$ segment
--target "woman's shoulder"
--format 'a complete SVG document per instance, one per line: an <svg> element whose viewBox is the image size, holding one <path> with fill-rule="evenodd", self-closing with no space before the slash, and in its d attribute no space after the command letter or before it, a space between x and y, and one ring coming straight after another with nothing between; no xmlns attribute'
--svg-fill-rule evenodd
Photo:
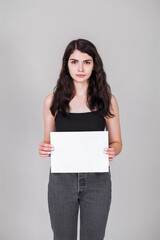
<svg viewBox="0 0 160 240"><path fill-rule="evenodd" d="M45 98L44 100L47 104L51 104L52 101L54 96L54 95L53 91L52 93L48 94Z"/></svg>
<svg viewBox="0 0 160 240"><path fill-rule="evenodd" d="M110 112L116 116L119 114L119 109L117 100L115 96L116 95L111 94L110 102L110 106L109 109L110 107ZM106 116L105 118L107 121L111 119Z"/></svg>
<svg viewBox="0 0 160 240"><path fill-rule="evenodd" d="M45 98L44 100L44 104L47 106L50 106L52 102L54 95L53 91L52 93L48 94Z"/></svg>
<svg viewBox="0 0 160 240"><path fill-rule="evenodd" d="M119 114L119 109L118 102L116 98L112 93L111 95L111 102L110 109L111 113L115 115L116 116L120 115Z"/></svg>
<svg viewBox="0 0 160 240"><path fill-rule="evenodd" d="M115 95L111 94L111 103L112 107L116 107L118 103L116 98Z"/></svg>

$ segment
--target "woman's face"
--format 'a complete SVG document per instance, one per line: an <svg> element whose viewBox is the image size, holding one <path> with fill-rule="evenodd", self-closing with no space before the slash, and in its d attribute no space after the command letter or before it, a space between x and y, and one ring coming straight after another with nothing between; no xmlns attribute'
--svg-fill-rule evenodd
<svg viewBox="0 0 160 240"><path fill-rule="evenodd" d="M93 62L93 58L89 55L86 53L84 53L76 49L75 49L73 53L70 56L68 60L68 69L71 76L73 80L73 81L78 82L88 82L88 80L90 77L92 73L94 63Z"/></svg>

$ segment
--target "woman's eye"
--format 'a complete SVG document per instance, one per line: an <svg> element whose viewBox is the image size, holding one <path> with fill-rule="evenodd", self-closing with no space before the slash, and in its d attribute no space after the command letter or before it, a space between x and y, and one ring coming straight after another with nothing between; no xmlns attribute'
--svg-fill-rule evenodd
<svg viewBox="0 0 160 240"><path fill-rule="evenodd" d="M72 61L71 63L75 64L77 61ZM89 61L84 63L86 63L88 65L91 63Z"/></svg>

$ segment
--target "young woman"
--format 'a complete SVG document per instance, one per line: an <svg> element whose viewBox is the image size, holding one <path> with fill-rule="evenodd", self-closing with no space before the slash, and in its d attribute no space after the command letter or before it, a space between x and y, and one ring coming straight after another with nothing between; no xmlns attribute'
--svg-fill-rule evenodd
<svg viewBox="0 0 160 240"><path fill-rule="evenodd" d="M114 157L120 153L122 146L118 104L115 96L111 93L111 89L106 79L106 75L104 70L102 61L95 46L89 41L84 39L78 39L70 42L66 48L63 58L62 67L57 84L53 92L47 96L44 101L43 113L44 117L44 141L39 144L39 153L41 157L49 157L52 150L53 152L55 147L50 144L50 132L55 131L104 131L106 129L109 133L109 148L105 149L105 153L109 155L109 161L112 161ZM49 172L48 195L48 202L51 224L55 240L77 240L77 228L78 212L80 207L80 240L100 240L104 239L107 220L111 202L111 179L110 170L108 172L97 173L53 173Z"/></svg>

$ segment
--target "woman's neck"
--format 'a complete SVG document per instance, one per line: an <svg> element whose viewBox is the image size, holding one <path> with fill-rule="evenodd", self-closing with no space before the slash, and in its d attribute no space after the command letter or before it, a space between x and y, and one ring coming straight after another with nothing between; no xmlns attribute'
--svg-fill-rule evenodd
<svg viewBox="0 0 160 240"><path fill-rule="evenodd" d="M76 96L79 97L83 97L87 96L88 83L75 83L75 88Z"/></svg>

